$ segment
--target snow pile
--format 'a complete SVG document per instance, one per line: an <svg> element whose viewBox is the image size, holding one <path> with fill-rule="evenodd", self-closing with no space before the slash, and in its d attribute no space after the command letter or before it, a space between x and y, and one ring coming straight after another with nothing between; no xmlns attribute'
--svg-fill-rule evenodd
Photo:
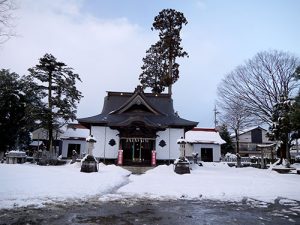
<svg viewBox="0 0 300 225"><path fill-rule="evenodd" d="M116 166L106 166L100 164L99 173L80 173L80 163L75 163L71 165L61 166L40 166L28 164L0 164L0 181L1 185L0 192L0 208L7 208L15 206L40 205L47 202L59 201L63 201L70 198L85 198L100 194L104 194L109 192L113 189L117 188L127 182L129 173L128 171Z"/></svg>
<svg viewBox="0 0 300 225"><path fill-rule="evenodd" d="M40 166L29 164L0 164L0 208L6 208L15 206L42 205L48 202L64 201L70 199L81 199L96 198L102 200L109 201L119 199L134 199L143 198L166 199L205 199L239 201L246 197L247 198L256 199L261 201L272 202L279 197L300 201L300 177L295 172L291 174L280 174L270 169L264 170L250 167L242 168L229 167L225 162L219 163L207 163L203 162L203 167L193 164L191 174L180 175L175 173L173 164L169 166L165 165L149 170L144 175L133 175L129 176L130 172L120 167L113 165L106 166L100 163L98 173L80 173L80 163L62 166Z"/></svg>
<svg viewBox="0 0 300 225"><path fill-rule="evenodd" d="M12 150L6 153L7 156L12 156L19 157L17 156L22 157L26 157L26 152L17 150Z"/></svg>
<svg viewBox="0 0 300 225"><path fill-rule="evenodd" d="M203 167L194 166L190 174L179 175L173 172L173 166L159 166L152 170L148 171L145 175L139 176L134 175L130 176L131 182L117 190L123 196L129 196L139 198L162 198L177 199L181 198L190 199L200 199L198 198L221 200L233 200L240 201L245 197L257 199L268 202L272 202L278 197L300 200L300 188L299 190L300 181L299 176L295 174L280 174L271 170L262 170L249 167L245 168L238 168L228 167L226 163L204 163Z"/></svg>
<svg viewBox="0 0 300 225"><path fill-rule="evenodd" d="M237 157L237 155L235 154L233 154L229 152L228 151L225 155L225 158L228 159L236 159Z"/></svg>

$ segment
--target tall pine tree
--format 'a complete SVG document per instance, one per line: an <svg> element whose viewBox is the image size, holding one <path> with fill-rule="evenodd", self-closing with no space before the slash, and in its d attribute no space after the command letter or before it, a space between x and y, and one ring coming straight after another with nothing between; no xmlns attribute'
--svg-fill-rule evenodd
<svg viewBox="0 0 300 225"><path fill-rule="evenodd" d="M36 85L32 81L27 79L24 77L20 78L18 74L11 72L8 70L2 69L0 72L0 152L3 152L14 149L22 149L29 145L30 139L30 132L34 129L35 123L34 115L39 114L33 109L37 108L35 106L41 104L40 100L35 97L39 95L36 91Z"/></svg>
<svg viewBox="0 0 300 225"><path fill-rule="evenodd" d="M149 50L146 51L146 56L147 57L143 58L144 65L141 67L143 72L141 73L139 78L140 82L144 88L149 87L150 87L152 92L155 93L160 93L164 91L165 87L166 86L163 86L162 78L163 72L163 67L161 58L161 54L159 53L159 49L158 44L156 44L151 46Z"/></svg>
<svg viewBox="0 0 300 225"><path fill-rule="evenodd" d="M219 129L219 132L220 136L226 143L221 145L221 152L224 156L227 152L234 153L234 150L232 142L230 135L230 134L226 125L224 124L223 123Z"/></svg>
<svg viewBox="0 0 300 225"><path fill-rule="evenodd" d="M76 114L77 104L80 100L82 96L80 91L77 90L76 85L76 81L81 81L79 75L75 73L73 73L73 69L67 66L65 63L57 61L57 60L52 54L46 54L41 58L36 66L29 69L30 74L29 76L35 79L40 84L39 87L44 96L46 101L43 107L39 108L42 112L40 115L41 127L42 127L48 130L48 145L47 147L54 156L53 147L53 132L58 129L61 125L70 120L74 120L76 118Z"/></svg>
<svg viewBox="0 0 300 225"><path fill-rule="evenodd" d="M291 118L292 126L294 132L292 136L293 139L299 139L300 137L300 88L298 91L298 95L295 97L294 110L291 114ZM299 65L294 74L294 75L298 82L300 81L300 67Z"/></svg>
<svg viewBox="0 0 300 225"><path fill-rule="evenodd" d="M171 96L172 92L172 85L178 80L179 76L179 65L176 61L176 58L188 56L187 52L185 52L181 46L181 40L180 33L182 26L188 23L183 13L177 11L173 9L164 9L155 17L152 29L158 30L160 40L154 45L147 51L147 56L143 59L144 63L142 68L143 72L140 76L140 81L146 81L141 84L145 87L149 87L153 89L154 86L152 81L157 79L159 76L159 86L164 87L168 87L168 92ZM156 73L148 72L152 70L154 62L156 65ZM160 93L164 89L159 88ZM157 72L161 73L158 77ZM155 46L154 50L153 46ZM151 60L149 61L149 57Z"/></svg>
<svg viewBox="0 0 300 225"><path fill-rule="evenodd" d="M269 129L268 136L271 140L275 141L279 141L281 145L280 146L279 150L278 155L280 158L280 162L277 164L282 164L284 158L288 161L287 162L286 166L289 167L290 153L289 148L290 150L290 134L293 130L293 127L291 117L292 114L295 110L295 108L292 100L287 98L287 96L283 95L280 96L280 101L276 104L275 105L273 110L272 119L273 124L271 125Z"/></svg>

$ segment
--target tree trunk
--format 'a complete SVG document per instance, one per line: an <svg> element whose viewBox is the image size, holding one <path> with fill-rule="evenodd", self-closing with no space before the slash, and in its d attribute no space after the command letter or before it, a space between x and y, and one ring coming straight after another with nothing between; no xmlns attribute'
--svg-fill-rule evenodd
<svg viewBox="0 0 300 225"><path fill-rule="evenodd" d="M168 87L168 94L171 95L172 95L172 67L173 63L171 58L169 58L169 68L168 75L171 82Z"/></svg>
<svg viewBox="0 0 300 225"><path fill-rule="evenodd" d="M48 133L49 135L48 140L49 144L48 142L48 148L50 149L48 149L52 156L53 150L53 132L52 123L51 125L49 121Z"/></svg>
<svg viewBox="0 0 300 225"><path fill-rule="evenodd" d="M50 153L50 154L52 158L53 150L53 123L52 106L53 108L52 101L52 72L50 72L49 74L49 78L48 95L48 105L49 109L48 126L48 145L48 149Z"/></svg>
<svg viewBox="0 0 300 225"><path fill-rule="evenodd" d="M238 130L233 131L235 132L236 138L236 153L239 153L239 141Z"/></svg>
<svg viewBox="0 0 300 225"><path fill-rule="evenodd" d="M289 144L289 140L288 142L289 136L287 132L286 137L286 139L284 145L285 153L286 163L286 167L288 167L289 169L290 165L290 157Z"/></svg>

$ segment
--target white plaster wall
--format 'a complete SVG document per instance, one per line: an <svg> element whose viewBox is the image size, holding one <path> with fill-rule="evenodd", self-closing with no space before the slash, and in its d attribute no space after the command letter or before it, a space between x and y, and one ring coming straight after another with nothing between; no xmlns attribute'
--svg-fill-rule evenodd
<svg viewBox="0 0 300 225"><path fill-rule="evenodd" d="M80 140L63 140L62 145L62 156L63 158L67 158L68 150L68 145L71 144L80 144L80 156L81 158L83 154L87 152L87 145L86 141Z"/></svg>
<svg viewBox="0 0 300 225"><path fill-rule="evenodd" d="M193 144L193 152L198 153L201 161L201 148L212 148L213 150L213 161L215 162L219 162L221 157L221 150L220 145L214 144Z"/></svg>
<svg viewBox="0 0 300 225"><path fill-rule="evenodd" d="M105 141L104 136L105 138L105 127L95 126L91 126L91 133L94 137L96 139L96 143L94 145L93 153L95 157L103 157L104 155L104 148L103 148Z"/></svg>
<svg viewBox="0 0 300 225"><path fill-rule="evenodd" d="M187 157L192 156L192 154L194 151L194 145L192 144L186 144L185 148L185 152L186 156L189 156Z"/></svg>
<svg viewBox="0 0 300 225"><path fill-rule="evenodd" d="M95 138L97 142L95 143L95 147L93 151L93 153L95 157L106 158L117 158L117 154L119 147L119 136L116 135L119 133L117 130L113 130L108 127L95 126L91 126L91 133ZM112 146L109 145L109 141L113 138L116 142L116 145Z"/></svg>
<svg viewBox="0 0 300 225"><path fill-rule="evenodd" d="M177 140L184 136L184 129L177 129L171 128L170 131L171 135L170 144L171 159L176 159L180 156L179 145L177 144Z"/></svg>
<svg viewBox="0 0 300 225"><path fill-rule="evenodd" d="M156 145L157 159L162 160L175 159L179 157L180 155L179 149L179 145L177 144L177 140L184 136L184 130L182 129L169 128L164 131L161 131L157 132L158 137L156 139ZM163 147L159 146L159 142L162 140L166 141L166 146Z"/></svg>
<svg viewBox="0 0 300 225"><path fill-rule="evenodd" d="M114 130L109 128L110 127L106 127L106 134L105 149L104 155L105 153L105 158L112 159L113 159L117 158L117 154L118 154L120 140L119 136L116 135L119 134L118 130ZM109 141L112 139L114 139L116 143L114 146L109 145Z"/></svg>
<svg viewBox="0 0 300 225"><path fill-rule="evenodd" d="M170 154L169 149L169 129L164 130L166 131L161 131L157 132L156 145L156 155L157 159L169 159L170 156L168 155ZM163 147L159 146L159 142L162 140L164 140L166 142L166 146Z"/></svg>

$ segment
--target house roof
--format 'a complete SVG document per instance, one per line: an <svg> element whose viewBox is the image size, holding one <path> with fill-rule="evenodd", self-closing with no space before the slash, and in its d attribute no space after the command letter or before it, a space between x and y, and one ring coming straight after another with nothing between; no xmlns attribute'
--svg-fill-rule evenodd
<svg viewBox="0 0 300 225"><path fill-rule="evenodd" d="M133 93L131 92L107 92L107 95L104 99L104 105L101 113L97 115L85 118L77 119L80 123L87 126L94 125L116 127L127 126L135 122L141 122L148 126L163 129L167 127L181 127L191 129L196 126L198 122L187 120L179 117L174 111L172 97L168 94L162 94L144 93L141 87L138 86Z"/></svg>
<svg viewBox="0 0 300 225"><path fill-rule="evenodd" d="M266 131L268 131L260 126L253 126L255 127L251 127L241 130L239 133L239 135L241 135L256 129L260 129ZM236 136L235 133L233 133L229 136L232 138Z"/></svg>
<svg viewBox="0 0 300 225"><path fill-rule="evenodd" d="M65 128L63 134L61 135L61 139L76 139L81 140L81 139L85 140L85 139L89 134L89 129L79 124L68 124Z"/></svg>
<svg viewBox="0 0 300 225"><path fill-rule="evenodd" d="M188 143L195 143L193 144L199 143L218 144L222 144L227 143L220 137L219 132L218 132L213 128L195 128L185 133L185 139L186 139Z"/></svg>

